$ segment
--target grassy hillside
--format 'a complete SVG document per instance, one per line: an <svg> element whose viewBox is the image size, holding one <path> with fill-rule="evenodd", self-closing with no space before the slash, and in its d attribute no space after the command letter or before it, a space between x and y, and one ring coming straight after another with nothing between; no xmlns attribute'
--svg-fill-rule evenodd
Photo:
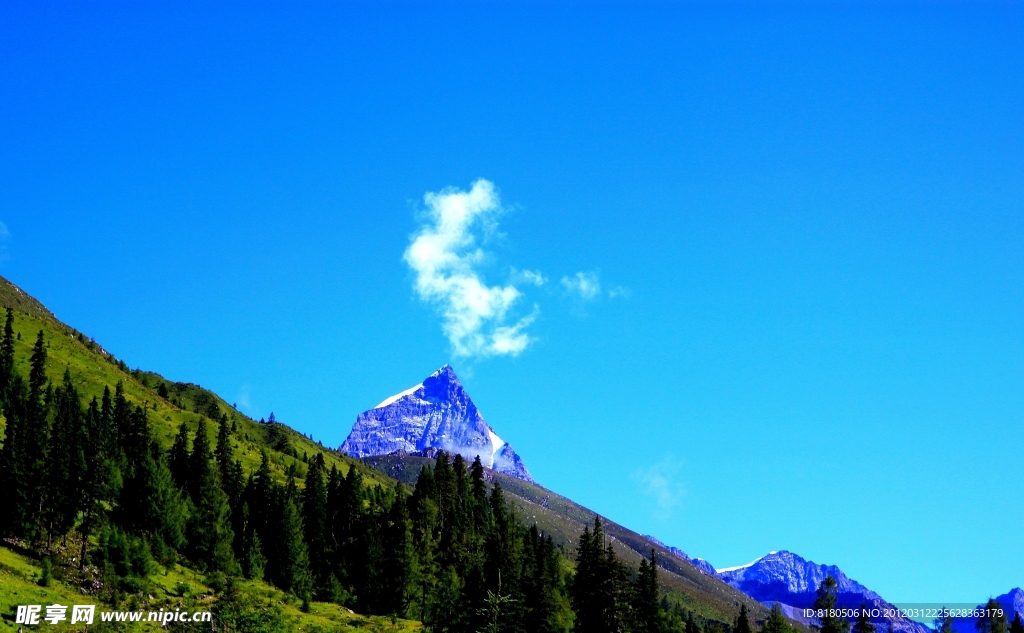
<svg viewBox="0 0 1024 633"><path fill-rule="evenodd" d="M321 452L329 468L336 465L342 473L358 468L366 485L390 488L401 484L359 461L326 448L283 424L261 424L240 413L211 391L194 384L172 382L155 373L132 370L82 333L58 321L44 306L0 276L0 307L14 309L15 367L19 373L26 376L32 347L39 331L43 332L48 354L47 372L52 383L59 384L66 368L85 402L122 382L127 400L146 409L153 434L165 448L170 447L182 421L194 432L200 420L212 416L215 411L227 413L236 427L233 441L234 457L242 462L246 474L259 468L261 451L267 452L273 474L283 482L292 473L300 482L307 471L307 459ZM138 595L126 595L120 604L105 603L89 593L89 582L95 582L97 571L78 572L74 561L77 545L55 546L53 580L41 587L42 561L13 542L4 542L0 548L0 631L18 631L13 615L18 604L96 604L98 609L151 609L183 607L208 610L214 602L214 586L223 582L177 564L170 568L158 566ZM401 631L421 628L420 623L360 616L334 604L313 602L308 613L300 612L298 599L262 582L238 580L238 591L245 599L276 604L292 630L314 632L355 631ZM44 624L48 631L82 630L65 623L54 626ZM131 631L158 630L155 624L130 624ZM6 429L6 421L0 415L0 439ZM107 623L91 630L116 630Z"/></svg>
<svg viewBox="0 0 1024 633"><path fill-rule="evenodd" d="M292 475L301 483L313 455L322 454L328 469L335 465L343 474L354 468L362 474L365 485L389 488L414 483L423 465L434 460L408 456L388 456L359 461L329 449L285 425L261 423L247 417L211 391L194 384L172 382L155 373L131 369L90 338L57 320L46 308L0 276L0 306L15 309L15 363L18 374L28 374L29 358L38 332L42 330L48 350L47 372L52 383L59 384L66 369L85 403L121 382L128 402L144 407L155 438L168 449L183 422L194 432L200 421L227 414L233 423L232 444L235 458L241 461L246 476L258 468L263 450L268 454L272 474L282 482ZM90 575L74 571L73 547L58 548L55 555L58 579L45 588L37 584L43 564L12 542L0 550L0 631L10 630L14 604L73 603ZM708 576L660 546L653 546L660 558L662 585L673 601L711 621L731 623L744 603L755 620L761 621L768 615L763 606L717 579ZM592 524L594 512L544 488L499 473L489 472L489 477L500 482L526 524L535 524L571 557L584 527ZM330 603L314 603L309 613L299 611L297 599L262 582L240 581L239 591L253 599L278 603L296 631L399 630L419 627L418 623L364 618ZM169 568L159 567L139 595L125 596L124 601L147 607L209 606L221 582L177 564ZM635 568L653 545L640 535L612 522L606 522L606 530L619 557ZM0 432L6 424L0 416Z"/></svg>
<svg viewBox="0 0 1024 633"><path fill-rule="evenodd" d="M97 610L152 611L166 610L208 611L215 608L214 590L203 576L188 568L177 564L172 567L157 566L145 598L128 595L119 604L104 604L92 596L83 593L79 586L53 579L45 588L38 583L43 573L40 562L7 548L0 547L0 607L4 616L0 621L0 632L15 632L23 629L14 623L12 615L15 605L96 604ZM362 616L333 604L314 603L308 613L301 611L299 599L260 582L238 580L238 591L248 598L261 603L276 605L282 618L295 630L311 633L340 633L348 631L370 631L384 633L421 630L419 623L401 620L392 621L388 618ZM164 630L158 623L144 621L120 626L124 629L148 633ZM50 632L83 631L83 625L64 622L57 625L42 623L38 626ZM100 623L97 615L95 626L88 629L95 632L116 630L113 625Z"/></svg>
<svg viewBox="0 0 1024 633"><path fill-rule="evenodd" d="M247 417L211 391L194 384L172 382L155 373L128 369L125 363L115 358L91 339L58 321L40 304L0 276L0 306L15 309L14 327L18 337L16 344L16 370L23 375L28 374L30 353L38 332L42 329L48 348L48 374L52 383L59 384L65 369L69 369L74 383L86 403L93 397L100 398L105 387L113 390L118 381L123 382L126 396L131 403L146 407L154 433L165 448L170 447L181 423L185 422L193 432L212 404L222 412L227 412L237 425L235 457L241 460L247 474L259 467L261 449L267 449L273 469L283 480L290 468L300 480L306 469L303 457L323 453L328 466L336 465L344 474L353 466L360 469L369 483L392 487L395 482L355 460L328 449L287 426L280 424L262 424ZM165 399L157 394L162 383L169 394ZM31 313L21 312L22 307L31 308Z"/></svg>

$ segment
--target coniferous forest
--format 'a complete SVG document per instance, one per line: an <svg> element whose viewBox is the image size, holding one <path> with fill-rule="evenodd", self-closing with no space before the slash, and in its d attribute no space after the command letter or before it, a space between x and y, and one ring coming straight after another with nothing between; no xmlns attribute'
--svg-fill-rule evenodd
<svg viewBox="0 0 1024 633"><path fill-rule="evenodd" d="M121 382L86 401L79 395L70 368L57 385L47 378L47 345L42 330L35 339L25 376L15 370L13 316L8 309L0 350L0 403L7 427L0 452L0 534L5 544L44 560L44 583L55 572L89 586L92 595L115 606L145 594L157 566L180 564L200 571L214 590L215 631L288 631L292 627L272 602L261 603L237 590L240 583L262 581L292 597L305 610L325 602L357 613L422 622L426 630L439 632L578 633L701 633L707 624L660 593L655 552L635 570L618 559L598 520L580 536L577 549L569 553L520 516L479 462L441 454L421 471L414 487L367 482L358 468L327 467L323 452L303 456L307 468L275 476L265 450L259 467L248 473L231 448L239 433L233 417L212 406L192 431L184 422L166 451L153 433L148 407L130 404ZM65 553L65 569L57 571L50 561L57 549ZM724 632L733 626L715 622L709 628ZM196 625L174 623L179 631Z"/></svg>

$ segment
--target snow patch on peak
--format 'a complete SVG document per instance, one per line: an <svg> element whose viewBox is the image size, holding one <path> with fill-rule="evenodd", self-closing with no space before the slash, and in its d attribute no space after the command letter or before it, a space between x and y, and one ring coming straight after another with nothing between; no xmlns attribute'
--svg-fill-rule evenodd
<svg viewBox="0 0 1024 633"><path fill-rule="evenodd" d="M499 452L504 447L505 443L492 429L488 427L488 434L492 450L490 462L488 466L492 468Z"/></svg>
<svg viewBox="0 0 1024 633"><path fill-rule="evenodd" d="M413 394L421 388L423 387L422 383L414 386L399 393L389 397L373 408L375 409L379 409L387 406L405 397Z"/></svg>
<svg viewBox="0 0 1024 633"><path fill-rule="evenodd" d="M716 569L716 573L723 573L737 571L749 568L753 566L763 559L759 558L747 564L724 568L720 568ZM772 552L773 555L776 552Z"/></svg>

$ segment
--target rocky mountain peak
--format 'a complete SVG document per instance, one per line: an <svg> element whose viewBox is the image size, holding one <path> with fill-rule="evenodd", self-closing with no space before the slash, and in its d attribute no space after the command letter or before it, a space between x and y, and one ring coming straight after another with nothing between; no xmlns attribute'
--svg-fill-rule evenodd
<svg viewBox="0 0 1024 633"><path fill-rule="evenodd" d="M813 607L818 586L830 574L836 581L838 586L837 605L844 608L855 608L865 603L873 607L892 608L891 604L885 601L880 595L847 576L840 568L834 565L821 565L805 559L794 553L783 550L770 553L748 564L716 570L718 577L729 584L766 605L778 602L789 617L813 624L802 615L802 610ZM929 633L930 629L923 624L898 616L892 618L872 620L885 631L890 624L895 633Z"/></svg>
<svg viewBox="0 0 1024 633"><path fill-rule="evenodd" d="M391 454L400 451L408 453L421 453L429 449L438 449L460 454L470 461L479 457L484 466L529 481L534 481L525 466L510 444L502 440L487 423L460 382L453 368L448 363L429 376L421 383L387 398L375 407L359 415L341 450L353 456L362 457Z"/></svg>

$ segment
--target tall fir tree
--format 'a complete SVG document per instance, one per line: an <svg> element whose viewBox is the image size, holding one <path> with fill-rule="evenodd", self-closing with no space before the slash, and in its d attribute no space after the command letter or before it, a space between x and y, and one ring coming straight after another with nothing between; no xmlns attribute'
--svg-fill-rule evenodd
<svg viewBox="0 0 1024 633"><path fill-rule="evenodd" d="M118 444L124 451L130 431L130 424L131 406L127 399L125 394L123 381L119 380L115 386L111 409L112 423L116 431Z"/></svg>
<svg viewBox="0 0 1024 633"><path fill-rule="evenodd" d="M27 397L25 401L25 413L19 424L20 446L18 451L21 462L19 470L21 474L27 505L26 512L27 516L23 528L22 537L35 538L39 533L40 514L43 507L44 484L46 480L45 473L46 449L49 445L49 410L52 403L52 394L46 373L47 358L48 354L43 331L39 330L30 359L30 368Z"/></svg>
<svg viewBox="0 0 1024 633"><path fill-rule="evenodd" d="M698 626L694 619L692 611L688 612L684 628L683 633L699 633ZM775 631L770 633L776 633Z"/></svg>
<svg viewBox="0 0 1024 633"><path fill-rule="evenodd" d="M215 457L221 476L222 481L227 481L230 475L230 470L234 462L233 453L231 445L231 434L229 422L226 415L219 416L217 441L215 452Z"/></svg>
<svg viewBox="0 0 1024 633"><path fill-rule="evenodd" d="M379 604L379 610L385 614L405 615L408 605L408 586L411 572L412 544L410 520L405 492L399 487L384 521L382 538L384 555L381 588L382 595Z"/></svg>
<svg viewBox="0 0 1024 633"><path fill-rule="evenodd" d="M661 633L661 611L658 599L657 561L656 552L652 548L650 562L642 558L634 589L635 603L633 608L634 618L634 633ZM750 633L748 621L746 625L747 631L742 630L738 621L734 633ZM741 618L746 621L745 605L741 605Z"/></svg>
<svg viewBox="0 0 1024 633"><path fill-rule="evenodd" d="M869 615L869 606L863 602L858 611L857 619L855 621L852 629L853 633L875 633L876 627L871 621Z"/></svg>
<svg viewBox="0 0 1024 633"><path fill-rule="evenodd" d="M777 601L772 606L769 615L764 624L761 628L760 633L792 633L792 627L786 619L782 611L781 606Z"/></svg>
<svg viewBox="0 0 1024 633"><path fill-rule="evenodd" d="M0 537L23 538L30 535L33 487L31 465L31 447L27 445L31 438L31 432L27 427L30 421L28 402L29 395L27 387L20 376L14 374L8 386L3 412L7 421L3 446L0 450L0 497L4 510L0 515Z"/></svg>
<svg viewBox="0 0 1024 633"><path fill-rule="evenodd" d="M113 502L120 489L121 480L119 470L117 466L116 441L95 397L93 397L86 412L84 452L86 468L82 483L82 521L79 529L82 535L82 543L79 559L79 569L83 570L86 563L88 540L95 530L103 524L105 519L105 507ZM109 389L105 393L109 398Z"/></svg>
<svg viewBox="0 0 1024 633"><path fill-rule="evenodd" d="M275 585L294 594L304 600L310 600L312 589L312 578L310 573L308 552L303 536L303 528L301 515L296 503L298 499L298 493L293 479L290 479L287 485L277 492L276 524L277 545L269 558L272 565L272 579Z"/></svg>
<svg viewBox="0 0 1024 633"><path fill-rule="evenodd" d="M0 342L0 408L5 401L7 393L15 372L14 365L15 356L14 345L14 331L13 327L14 319L13 310L8 306L6 313L3 338Z"/></svg>
<svg viewBox="0 0 1024 633"><path fill-rule="evenodd" d="M1010 625L1009 629L1009 633L1024 633L1024 623L1019 612L1015 612L1014 617Z"/></svg>
<svg viewBox="0 0 1024 633"><path fill-rule="evenodd" d="M848 633L850 626L849 622L836 614L838 595L838 584L832 575L828 575L820 584L816 591L816 597L814 608L822 611L821 622L821 633Z"/></svg>
<svg viewBox="0 0 1024 633"><path fill-rule="evenodd" d="M169 466L174 480L177 486L183 490L187 490L189 480L190 444L189 431L186 423L182 422L179 427L178 431L169 453Z"/></svg>
<svg viewBox="0 0 1024 633"><path fill-rule="evenodd" d="M933 623L933 630L937 633L953 633L955 621L951 614L936 619Z"/></svg>
<svg viewBox="0 0 1024 633"><path fill-rule="evenodd" d="M301 494L304 537L308 550L316 593L321 596L326 597L330 595L331 587L332 570L328 553L327 502L327 485L324 478L326 467L323 455L318 453L310 462L305 479L305 487Z"/></svg>
<svg viewBox="0 0 1024 633"><path fill-rule="evenodd" d="M741 603L740 607L740 611L736 619L733 629L733 633L752 633L748 611L745 603Z"/></svg>
<svg viewBox="0 0 1024 633"><path fill-rule="evenodd" d="M577 570L572 592L573 606L576 613L576 626L574 630L580 633L613 633L623 628L624 586L627 572L615 555L611 545L605 542L603 527L599 517L595 517L593 534L586 530L580 540L577 558Z"/></svg>
<svg viewBox="0 0 1024 633"><path fill-rule="evenodd" d="M1008 629L1006 614L1001 604L994 599L990 598L983 609L982 614L976 622L976 628L979 633L1007 633Z"/></svg>
<svg viewBox="0 0 1024 633"><path fill-rule="evenodd" d="M193 446L188 465L187 490L194 503L198 504L199 500L201 487L204 483L209 481L210 475L209 471L214 469L213 456L205 419L200 418L193 442Z"/></svg>
<svg viewBox="0 0 1024 633"><path fill-rule="evenodd" d="M83 496L82 483L86 470L84 446L85 442L84 421L80 398L71 378L70 371L66 368L60 388L55 391L54 416L46 458L42 526L46 531L48 549L53 538L65 536L74 525Z"/></svg>
<svg viewBox="0 0 1024 633"><path fill-rule="evenodd" d="M234 557L233 546L234 537L230 519L230 508L227 497L222 488L218 471L209 460L207 452L206 468L202 467L202 452L196 452L203 445L197 432L197 441L193 450L190 474L194 488L193 497L194 509L189 524L189 548L193 560L206 568L227 573L233 573L237 571ZM201 430L206 431L201 422Z"/></svg>
<svg viewBox="0 0 1024 633"><path fill-rule="evenodd" d="M120 498L118 521L127 532L148 539L159 558L165 561L173 560L173 550L181 548L186 544L186 527L188 519L187 504L180 491L174 483L164 453L156 442L151 439L149 449L138 460L130 476L125 482Z"/></svg>

